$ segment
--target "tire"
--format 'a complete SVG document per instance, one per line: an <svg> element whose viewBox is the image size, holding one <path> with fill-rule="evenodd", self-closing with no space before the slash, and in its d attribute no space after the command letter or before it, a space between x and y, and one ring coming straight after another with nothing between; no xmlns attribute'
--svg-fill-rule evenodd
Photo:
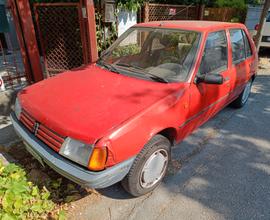
<svg viewBox="0 0 270 220"><path fill-rule="evenodd" d="M122 181L122 185L124 189L132 195L136 197L146 194L150 192L156 188L160 183L167 172L168 164L170 160L170 152L171 144L169 140L165 137L161 135L155 135L144 147L141 151L137 156L129 172L126 177Z"/></svg>
<svg viewBox="0 0 270 220"><path fill-rule="evenodd" d="M249 96L251 92L251 89L253 81L251 78L246 85L243 91L242 92L238 97L238 98L231 103L231 106L235 108L241 108L245 105L248 100Z"/></svg>

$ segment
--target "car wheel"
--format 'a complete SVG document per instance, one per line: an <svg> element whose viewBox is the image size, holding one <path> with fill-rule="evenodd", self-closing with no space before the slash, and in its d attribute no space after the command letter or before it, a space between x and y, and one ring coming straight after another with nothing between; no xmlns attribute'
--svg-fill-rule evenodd
<svg viewBox="0 0 270 220"><path fill-rule="evenodd" d="M167 170L170 157L170 149L171 145L169 140L165 137L161 135L155 135L144 147L140 153L137 156L129 172L126 177L122 180L122 184L125 190L135 197L143 195L151 191L157 187L160 183L165 175Z"/></svg>
<svg viewBox="0 0 270 220"><path fill-rule="evenodd" d="M231 103L231 106L236 108L240 108L244 106L246 103L248 99L251 92L252 83L253 83L252 79L250 79L246 85L244 89L237 99Z"/></svg>

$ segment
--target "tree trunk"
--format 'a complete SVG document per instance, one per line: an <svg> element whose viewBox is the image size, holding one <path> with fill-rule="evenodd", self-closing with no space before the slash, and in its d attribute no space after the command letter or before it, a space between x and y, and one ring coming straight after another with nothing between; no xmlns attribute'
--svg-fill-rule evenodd
<svg viewBox="0 0 270 220"><path fill-rule="evenodd" d="M270 5L270 0L265 0L264 7L263 5L263 9L260 19L260 21L257 33L255 37L255 42L257 49L258 49L261 38L261 35L262 31L265 21Z"/></svg>

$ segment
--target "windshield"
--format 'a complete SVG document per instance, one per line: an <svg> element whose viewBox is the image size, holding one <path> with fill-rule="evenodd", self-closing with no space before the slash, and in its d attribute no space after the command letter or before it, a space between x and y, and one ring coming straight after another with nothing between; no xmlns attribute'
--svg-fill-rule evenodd
<svg viewBox="0 0 270 220"><path fill-rule="evenodd" d="M97 63L106 67L110 66L113 71L121 73L122 70L125 74L129 73L135 77L151 78L153 80L167 82L174 82L185 81L189 73L193 63L198 47L200 35L198 32L183 30L179 30L159 28L131 28L118 39L105 53L99 60Z"/></svg>

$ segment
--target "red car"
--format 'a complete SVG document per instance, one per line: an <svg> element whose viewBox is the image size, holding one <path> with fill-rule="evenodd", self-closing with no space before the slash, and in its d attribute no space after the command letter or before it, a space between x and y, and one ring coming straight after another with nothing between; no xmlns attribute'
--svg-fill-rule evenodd
<svg viewBox="0 0 270 220"><path fill-rule="evenodd" d="M135 25L122 35L109 49L105 51L96 63L63 73L30 86L22 90L18 95L14 111L11 116L15 129L25 142L27 150L42 163L45 163L64 176L84 186L95 188L103 188L120 181L128 192L135 196L140 196L152 190L160 183L166 172L170 158L171 147L180 141L230 103L236 107L241 107L247 102L254 79L256 75L258 59L256 49L245 26L241 24L201 21L159 21Z"/></svg>

